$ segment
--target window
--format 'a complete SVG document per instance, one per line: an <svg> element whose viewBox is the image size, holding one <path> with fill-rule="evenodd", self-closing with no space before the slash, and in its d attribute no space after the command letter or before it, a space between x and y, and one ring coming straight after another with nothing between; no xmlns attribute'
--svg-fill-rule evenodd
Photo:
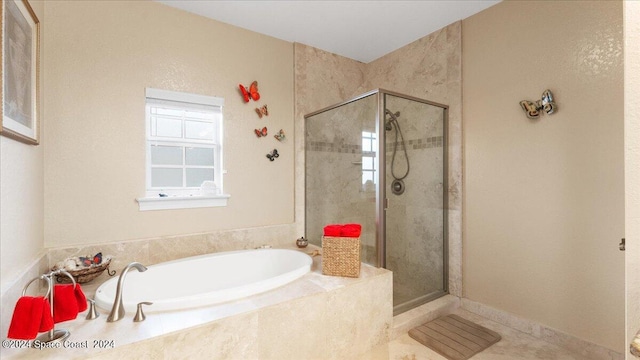
<svg viewBox="0 0 640 360"><path fill-rule="evenodd" d="M223 195L222 142L222 107L225 99L207 96L146 88L146 197L138 200L141 210L213 206L224 206L229 195ZM146 209L148 204L153 204L152 208Z"/></svg>
<svg viewBox="0 0 640 360"><path fill-rule="evenodd" d="M376 133L363 131L362 134L362 189L365 191L371 191L375 190L376 177L377 163L376 159L377 141Z"/></svg>

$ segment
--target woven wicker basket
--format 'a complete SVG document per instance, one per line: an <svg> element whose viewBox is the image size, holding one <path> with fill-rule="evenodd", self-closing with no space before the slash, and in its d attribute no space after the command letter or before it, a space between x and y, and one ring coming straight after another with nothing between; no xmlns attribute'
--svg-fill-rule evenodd
<svg viewBox="0 0 640 360"><path fill-rule="evenodd" d="M85 268L79 270L67 271L75 280L79 284L86 283L92 280L101 275L104 270L108 269L112 258L105 258L102 263L98 265ZM67 276L63 275L56 275L56 279L58 283L71 283L71 280ZM51 270L58 270L55 267Z"/></svg>
<svg viewBox="0 0 640 360"><path fill-rule="evenodd" d="M360 238L344 237L336 237L324 236L322 239L322 273L325 275L349 277L359 277L361 264L360 251Z"/></svg>

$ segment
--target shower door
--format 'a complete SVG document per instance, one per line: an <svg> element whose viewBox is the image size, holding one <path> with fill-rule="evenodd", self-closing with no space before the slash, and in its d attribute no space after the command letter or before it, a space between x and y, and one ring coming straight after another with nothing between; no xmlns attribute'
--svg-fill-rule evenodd
<svg viewBox="0 0 640 360"><path fill-rule="evenodd" d="M361 261L393 271L393 294L394 314L400 313L439 297L447 293L447 199L446 138L447 106L379 89L345 102L305 115L305 235L311 243L320 246L324 225L336 223L358 223L362 225L361 244Z"/></svg>
<svg viewBox="0 0 640 360"><path fill-rule="evenodd" d="M384 93L384 112L385 192L386 196L385 213L385 267L393 271L393 294L394 314L400 313L446 294L447 290L447 280L446 193L446 123L447 109L418 99Z"/></svg>
<svg viewBox="0 0 640 360"><path fill-rule="evenodd" d="M378 163L378 142L376 132L378 93L371 92L353 100L307 116L305 124L305 228L305 234L311 243L320 246L324 226L328 224L345 223L358 223L362 225L361 242L362 261L377 266L376 239L376 182Z"/></svg>

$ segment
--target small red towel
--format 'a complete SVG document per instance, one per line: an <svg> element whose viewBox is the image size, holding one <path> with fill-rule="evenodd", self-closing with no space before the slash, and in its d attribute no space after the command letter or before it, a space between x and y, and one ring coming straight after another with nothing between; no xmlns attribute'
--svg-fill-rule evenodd
<svg viewBox="0 0 640 360"><path fill-rule="evenodd" d="M331 224L324 227L324 236L326 236L339 237L341 232L342 225L335 224Z"/></svg>
<svg viewBox="0 0 640 360"><path fill-rule="evenodd" d="M361 231L361 225L359 224L346 224L344 225L343 225L340 232L340 236L343 237L351 237L355 238L360 237Z"/></svg>
<svg viewBox="0 0 640 360"><path fill-rule="evenodd" d="M43 308L42 319L40 323L39 332L43 332L48 331L54 328L54 322L53 318L51 314L51 307L48 299L46 298L42 298L44 299L43 304Z"/></svg>
<svg viewBox="0 0 640 360"><path fill-rule="evenodd" d="M76 286L74 290L74 292L78 307L78 312L82 312L86 310L87 308L87 302L85 294L84 294L80 284L76 284Z"/></svg>
<svg viewBox="0 0 640 360"><path fill-rule="evenodd" d="M53 308L54 306L53 316L54 322L57 323L69 320L73 320L77 317L79 310L78 303L74 289L73 284L55 284L54 289Z"/></svg>
<svg viewBox="0 0 640 360"><path fill-rule="evenodd" d="M30 340L35 338L39 332L47 331L52 329L54 324L52 319L50 306L48 300L43 297L38 297L22 296L17 302L14 311L8 333L8 337L14 339Z"/></svg>

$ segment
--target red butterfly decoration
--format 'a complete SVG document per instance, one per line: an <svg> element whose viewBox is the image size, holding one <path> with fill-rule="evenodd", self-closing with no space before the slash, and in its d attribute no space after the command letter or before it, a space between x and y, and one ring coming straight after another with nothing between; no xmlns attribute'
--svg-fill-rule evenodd
<svg viewBox="0 0 640 360"><path fill-rule="evenodd" d="M267 105L266 104L259 108L255 108L255 110L260 118L264 117L262 116L267 116L269 115L267 107Z"/></svg>
<svg viewBox="0 0 640 360"><path fill-rule="evenodd" d="M256 129L254 131L258 138L259 137L263 137L267 136L267 127L263 127L262 130Z"/></svg>
<svg viewBox="0 0 640 360"><path fill-rule="evenodd" d="M256 101L260 99L260 95L258 92L258 85L257 81L253 81L250 86L251 87L247 88L241 84L239 84L239 88L242 94L245 101L245 102L249 102L250 98Z"/></svg>
<svg viewBox="0 0 640 360"><path fill-rule="evenodd" d="M93 264L98 264L102 263L102 253L100 252L93 256L94 257L89 256L85 257L79 257L79 259L84 266L90 266Z"/></svg>

